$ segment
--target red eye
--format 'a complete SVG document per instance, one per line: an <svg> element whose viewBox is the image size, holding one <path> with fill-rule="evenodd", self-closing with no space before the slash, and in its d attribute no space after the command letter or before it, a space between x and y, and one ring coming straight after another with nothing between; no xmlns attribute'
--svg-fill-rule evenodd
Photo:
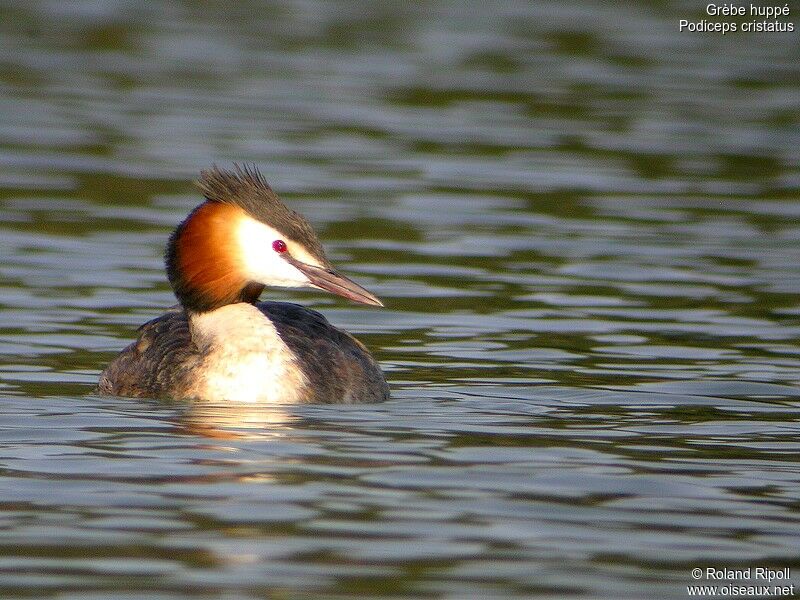
<svg viewBox="0 0 800 600"><path fill-rule="evenodd" d="M283 253L287 251L287 247L286 243L282 240L275 240L272 244L273 250L278 253Z"/></svg>

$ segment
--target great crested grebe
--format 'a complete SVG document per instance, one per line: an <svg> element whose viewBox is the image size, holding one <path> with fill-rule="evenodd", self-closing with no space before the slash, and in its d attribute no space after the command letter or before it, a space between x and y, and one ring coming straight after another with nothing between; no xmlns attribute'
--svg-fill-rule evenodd
<svg viewBox="0 0 800 600"><path fill-rule="evenodd" d="M194 209L169 238L165 259L169 281L181 306L141 326L138 339L122 351L101 374L97 392L104 394L139 397L267 402L371 402L385 400L390 392L381 370L364 345L349 334L330 325L321 314L292 303L257 301L265 287L315 287L366 305L384 306L373 294L333 270L310 223L282 203L256 168L235 166L235 172L214 168L202 172L198 185L207 200Z"/></svg>

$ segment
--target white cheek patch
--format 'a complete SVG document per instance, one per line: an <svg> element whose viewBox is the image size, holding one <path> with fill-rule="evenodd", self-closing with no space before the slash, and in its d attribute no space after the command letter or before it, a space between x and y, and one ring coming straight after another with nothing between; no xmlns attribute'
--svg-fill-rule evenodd
<svg viewBox="0 0 800 600"><path fill-rule="evenodd" d="M243 273L246 278L268 286L291 287L309 286L309 280L304 274L284 259L281 255L273 249L272 244L275 240L284 240L293 256L304 262L306 258L307 252L296 252L300 246L285 238L279 231L246 215L241 218L237 228L237 233L240 257Z"/></svg>

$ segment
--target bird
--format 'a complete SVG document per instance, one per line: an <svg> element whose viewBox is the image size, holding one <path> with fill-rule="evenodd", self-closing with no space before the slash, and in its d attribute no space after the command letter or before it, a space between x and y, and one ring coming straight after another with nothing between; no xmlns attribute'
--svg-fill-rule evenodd
<svg viewBox="0 0 800 600"><path fill-rule="evenodd" d="M310 223L301 215L285 206L255 165L233 165L233 170L216 167L202 171L196 184L205 198L170 235L165 252L166 273L179 304L139 328L137 339L124 349L101 373L97 387L98 394L128 397L276 403L360 403L384 401L389 397L389 387L379 366L366 347L352 335L331 325L321 313L293 303L258 300L265 288L308 287L323 290L361 304L382 307L380 299L334 269Z"/></svg>

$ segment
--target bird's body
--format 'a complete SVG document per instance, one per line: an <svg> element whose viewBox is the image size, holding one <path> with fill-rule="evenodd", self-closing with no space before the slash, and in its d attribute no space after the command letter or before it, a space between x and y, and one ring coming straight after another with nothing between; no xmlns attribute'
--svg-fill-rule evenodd
<svg viewBox="0 0 800 600"><path fill-rule="evenodd" d="M303 285L325 289L363 303L380 304L375 296L332 270L306 220L284 207L256 171L237 169L236 173L215 170L204 174L200 184L209 200L195 209L173 234L167 252L168 273L181 305L140 327L138 339L122 351L101 374L98 392L123 396L256 402L372 402L387 399L389 391L382 372L366 348L349 334L330 325L321 314L292 303L256 301L266 285L289 286ZM269 211L254 218L256 211L277 208L278 220ZM283 232L272 226L272 220L283 226Z"/></svg>

